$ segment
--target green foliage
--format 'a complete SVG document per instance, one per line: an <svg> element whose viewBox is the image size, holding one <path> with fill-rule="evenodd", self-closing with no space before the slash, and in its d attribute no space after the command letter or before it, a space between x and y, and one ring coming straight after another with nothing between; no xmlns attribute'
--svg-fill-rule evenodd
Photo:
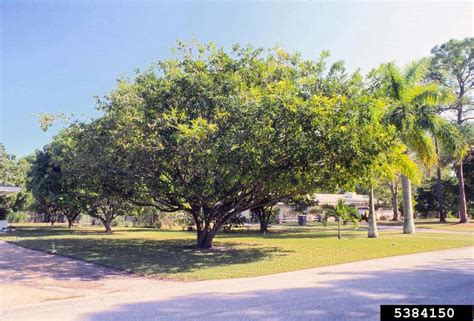
<svg viewBox="0 0 474 321"><path fill-rule="evenodd" d="M247 221L246 217L240 214L234 216L228 221L224 224L222 229L226 232L230 232L231 230L240 228L244 226L244 225Z"/></svg>
<svg viewBox="0 0 474 321"><path fill-rule="evenodd" d="M316 203L314 199L314 196L307 194L303 194L305 195L297 195L293 197L289 198L285 200L285 204L292 207L295 211L301 213L305 213L308 209L310 207L316 205Z"/></svg>
<svg viewBox="0 0 474 321"><path fill-rule="evenodd" d="M415 208L416 212L420 214L424 217L428 217L430 214L437 213L439 206L439 202L436 196L437 190L437 182L434 178L423 182L425 183L416 190L415 199L416 203ZM452 215L458 212L458 207L459 199L457 183L453 177L451 177L442 180L444 200L444 209L446 213L452 213Z"/></svg>
<svg viewBox="0 0 474 321"><path fill-rule="evenodd" d="M6 218L9 223L15 223L26 222L28 218L28 214L23 212L9 212L6 217Z"/></svg>
<svg viewBox="0 0 474 321"><path fill-rule="evenodd" d="M146 227L161 228L162 224L162 220L160 211L156 209L151 207L135 206L129 214L135 220L134 222L136 226Z"/></svg>
<svg viewBox="0 0 474 321"><path fill-rule="evenodd" d="M72 159L72 154L69 139L64 131L56 136L52 142L44 147L42 151L37 151L35 157L30 160L31 166L29 170L26 186L30 192L34 195L35 199L34 207L36 211L48 214L49 217L60 215L64 215L68 220L71 227L82 211L83 192L78 187L78 180L71 176L65 173L65 167Z"/></svg>
<svg viewBox="0 0 474 321"><path fill-rule="evenodd" d="M164 212L160 213L159 222L160 227L163 226L169 229L174 229L178 227L183 230L193 230L194 226L194 222L192 216L188 213L179 211L177 212Z"/></svg>
<svg viewBox="0 0 474 321"><path fill-rule="evenodd" d="M422 60L409 65L403 69L397 68L393 63L385 64L370 73L369 78L372 84L372 88L375 95L385 99L390 106L385 118L386 123L395 126L403 143L408 146L410 151L415 152L417 156L425 166L430 167L437 163L437 156L433 139L436 137L442 143L442 147L459 159L465 154L466 150L465 144L456 128L437 115L437 107L451 103L455 98L450 92L432 83L428 84L422 83L428 72L428 60Z"/></svg>
<svg viewBox="0 0 474 321"><path fill-rule="evenodd" d="M198 246L209 247L216 232L237 213L258 206L264 206L283 198L303 194L318 188L336 188L355 185L360 177L366 175L378 156L389 148L393 140L393 130L382 127L378 119L382 103L364 94L362 81L359 74L348 75L340 61L326 69L326 52L316 62L302 59L299 54L290 54L280 50L266 50L235 46L229 53L212 45L180 44L174 57L160 62L148 70L138 71L133 81L119 80L116 89L98 103L105 115L87 127L97 127L97 135L79 137L80 144L97 149L79 153L81 155L94 155L94 159L79 162L83 164L93 163L95 172L104 173L112 186L96 194L112 192L135 203L152 205L164 211L188 211L193 215L198 231Z"/></svg>
<svg viewBox="0 0 474 321"><path fill-rule="evenodd" d="M4 217L8 211L24 211L29 209L34 201L33 196L25 189L26 176L30 166L29 162L30 156L25 158L17 159L14 155L8 154L3 144L0 143L0 184L22 187L21 192L5 196L0 196L0 217Z"/></svg>
<svg viewBox="0 0 474 321"><path fill-rule="evenodd" d="M450 108L461 110L461 122L465 111L464 107L472 106L472 98L468 93L472 88L472 84L474 80L474 38L466 38L462 40L452 39L442 45L434 47L431 51L432 54L429 77L435 80L445 87L453 91L457 97L457 103Z"/></svg>

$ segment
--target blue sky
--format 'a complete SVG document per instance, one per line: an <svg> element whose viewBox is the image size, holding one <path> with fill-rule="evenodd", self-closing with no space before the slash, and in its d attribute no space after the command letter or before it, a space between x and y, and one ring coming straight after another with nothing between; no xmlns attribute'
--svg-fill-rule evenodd
<svg viewBox="0 0 474 321"><path fill-rule="evenodd" d="M91 116L96 115L93 96L100 96L113 89L117 76L131 76L136 67L147 67L153 62L168 56L177 39L188 40L194 38L202 42L212 41L226 48L235 43L269 47L278 45L290 51L300 51L306 58L317 57L320 50L329 49L334 59L343 59L350 70L360 68L364 72L383 62L395 60L401 64L428 55L432 47L453 38L473 36L473 8L471 3L453 2L348 3L340 2L198 2L118 1L7 1L0 2L0 25L1 29L0 48L0 140L9 152L22 157L47 144L57 131L58 126L44 134L40 129L35 114L40 112L55 113L63 112Z"/></svg>

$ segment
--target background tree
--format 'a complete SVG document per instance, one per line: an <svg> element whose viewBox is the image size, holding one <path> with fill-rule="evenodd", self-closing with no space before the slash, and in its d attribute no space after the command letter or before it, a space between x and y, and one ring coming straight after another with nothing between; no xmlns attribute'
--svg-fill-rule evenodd
<svg viewBox="0 0 474 321"><path fill-rule="evenodd" d="M390 190L391 198L391 203L393 215L392 221L398 221L399 219L399 186L400 176L396 174L392 181L387 181L387 184Z"/></svg>
<svg viewBox="0 0 474 321"><path fill-rule="evenodd" d="M445 88L451 91L456 97L456 101L439 111L451 111L455 113L457 126L465 126L469 121L474 119L472 97L471 93L474 86L474 38L467 38L462 40L457 40L453 39L439 46L434 47L431 52L432 53L430 71L430 78L434 79ZM464 183L463 160L455 164L456 173L458 181L459 197L459 215L461 223L468 222L466 197Z"/></svg>
<svg viewBox="0 0 474 321"><path fill-rule="evenodd" d="M276 213L274 206L277 203L273 203L265 206L261 206L257 207L251 209L251 213L252 217L256 219L259 223L260 227L260 232L265 234L268 230L269 224L275 219Z"/></svg>
<svg viewBox="0 0 474 321"><path fill-rule="evenodd" d="M67 163L71 161L71 151L67 144L68 138L64 131L54 138L53 142L45 146L42 151L38 151L35 158L31 159L31 168L28 174L27 183L27 187L35 197L36 201L35 206L36 210L40 212L44 212L50 216L50 221L52 224L56 221L58 216L62 215L67 219L69 228L72 228L74 223L80 215L82 207L81 198L81 192L77 187L77 181L65 174L64 168Z"/></svg>
<svg viewBox="0 0 474 321"><path fill-rule="evenodd" d="M470 214L471 218L474 218L474 152L472 149L470 153L465 159L464 164L464 175L466 195L468 214Z"/></svg>
<svg viewBox="0 0 474 321"><path fill-rule="evenodd" d="M417 190L415 194L415 202L416 200L415 210L419 213L426 217L428 217L439 210L440 205L438 199L438 182L436 178L431 178L424 181L422 185ZM459 197L457 182L456 177L446 177L441 180L443 187L444 194L443 201L444 212L452 215L458 211Z"/></svg>
<svg viewBox="0 0 474 321"><path fill-rule="evenodd" d="M52 155L46 151L38 151L32 161L31 168L28 173L27 186L28 190L33 194L35 199L34 208L37 212L47 214L47 220L53 225L57 220L59 208L58 209L57 197L61 192L60 180L61 178L61 172L59 167L55 166L51 159Z"/></svg>
<svg viewBox="0 0 474 321"><path fill-rule="evenodd" d="M22 188L20 192L12 195L0 196L0 217L4 217L10 211L25 211L29 209L34 201L32 195L25 189L26 175L29 169L30 164L29 163L30 156L18 159L14 155L8 154L3 144L0 143L0 184L6 185L17 186Z"/></svg>
<svg viewBox="0 0 474 321"><path fill-rule="evenodd" d="M117 153L110 131L113 126L108 118L104 117L89 124L79 123L72 124L66 131L65 135L69 140L68 153L69 159L63 165L64 174L74 185L79 192L79 203L83 211L88 215L99 220L103 225L107 234L112 234L112 221L118 217L132 212L132 206L128 200L126 192L134 188L127 178L126 168L122 161L121 155Z"/></svg>

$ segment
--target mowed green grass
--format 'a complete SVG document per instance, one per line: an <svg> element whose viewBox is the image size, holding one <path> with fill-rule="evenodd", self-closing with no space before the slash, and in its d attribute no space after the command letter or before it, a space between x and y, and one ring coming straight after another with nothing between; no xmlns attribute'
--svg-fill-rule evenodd
<svg viewBox="0 0 474 321"><path fill-rule="evenodd" d="M460 232L474 232L474 223L467 223L462 224L458 223L460 219L454 218L448 218L446 223L440 223L438 218L432 218L430 219L416 219L416 227L420 228L442 230ZM401 226L404 224L401 222L394 222L389 221L385 222L380 222L379 225L392 225Z"/></svg>
<svg viewBox="0 0 474 321"><path fill-rule="evenodd" d="M199 251L194 248L195 233L171 230L158 230L139 228L116 228L113 235L105 235L100 228L77 228L71 231L63 227L25 226L17 225L15 232L1 235L0 239L29 248L40 250L51 249L53 242L59 254L139 274L168 279L198 280L248 277L384 257L435 250L469 246L474 246L474 234L438 233L421 233L414 235L404 235L397 231L381 232L379 239L367 239L365 231L355 231L349 227L344 228L342 240L337 240L335 227L280 228L263 236L255 231L244 231L218 234L214 243L217 249L208 251Z"/></svg>

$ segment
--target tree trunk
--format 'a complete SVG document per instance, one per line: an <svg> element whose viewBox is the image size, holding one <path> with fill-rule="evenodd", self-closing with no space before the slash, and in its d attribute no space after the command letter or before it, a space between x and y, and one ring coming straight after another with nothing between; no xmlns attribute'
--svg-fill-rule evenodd
<svg viewBox="0 0 474 321"><path fill-rule="evenodd" d="M341 239L342 238L341 229L341 220L342 219L338 218L338 239Z"/></svg>
<svg viewBox="0 0 474 321"><path fill-rule="evenodd" d="M266 211L264 207L259 207L254 209L253 210L255 214L256 214L259 221L260 227L260 232L263 233L267 233L269 221L271 214Z"/></svg>
<svg viewBox="0 0 474 321"><path fill-rule="evenodd" d="M264 212L260 221L260 232L262 233L266 233L268 229L268 219L265 214Z"/></svg>
<svg viewBox="0 0 474 321"><path fill-rule="evenodd" d="M54 226L55 221L56 223L56 218L54 214L51 214L50 217L50 222L51 226Z"/></svg>
<svg viewBox="0 0 474 321"><path fill-rule="evenodd" d="M197 231L197 248L202 249L208 249L212 248L213 239L215 235L215 232L211 230L211 231L199 229Z"/></svg>
<svg viewBox="0 0 474 321"><path fill-rule="evenodd" d="M106 215L105 214L105 218L99 217L97 218L100 220L103 225L105 229L105 233L108 234L112 234L113 232L111 226L112 219Z"/></svg>
<svg viewBox="0 0 474 321"><path fill-rule="evenodd" d="M460 217L459 223L467 223L469 222L467 212L467 208L465 192L464 183L463 167L463 163L461 160L461 163L457 166L456 171L456 175L458 180L459 200L459 219Z"/></svg>
<svg viewBox="0 0 474 321"><path fill-rule="evenodd" d="M437 176L436 174L437 185L436 198L437 196L438 205L439 221L442 222L446 222L446 214L444 204L444 194L442 182L441 177L441 170L439 166L437 168Z"/></svg>
<svg viewBox="0 0 474 321"><path fill-rule="evenodd" d="M113 232L111 226L111 221L109 220L104 220L103 224L105 229L106 234L112 234Z"/></svg>
<svg viewBox="0 0 474 321"><path fill-rule="evenodd" d="M74 220L69 218L70 217L67 217L68 223L68 227L70 230L73 226Z"/></svg>
<svg viewBox="0 0 474 321"><path fill-rule="evenodd" d="M404 217L403 228L403 234L415 234L415 229L413 213L412 199L411 182L409 178L404 175L401 175L402 184L403 198Z"/></svg>
<svg viewBox="0 0 474 321"><path fill-rule="evenodd" d="M373 188L371 188L369 192L369 210L368 231L368 237L371 238L377 238L378 236L378 231L377 226L375 209L374 202L374 197Z"/></svg>
<svg viewBox="0 0 474 321"><path fill-rule="evenodd" d="M459 223L469 223L467 212L467 208L464 183L463 163L462 159L460 163L456 168L456 175L458 180L459 200L459 219L460 217ZM458 103L457 108L458 114L457 121L458 125L461 125L463 121L463 107L462 100L465 93L465 89L463 84L460 84L460 90L458 96Z"/></svg>
<svg viewBox="0 0 474 321"><path fill-rule="evenodd" d="M440 159L439 154L439 145L438 141L435 136L435 146L436 154L438 158L438 164L436 168L437 174L436 176L437 184L436 196L438 204L438 210L440 222L446 222L446 215L444 207L444 196L442 183L441 178L441 168L439 163Z"/></svg>
<svg viewBox="0 0 474 321"><path fill-rule="evenodd" d="M389 185L391 193L391 203L392 207L393 215L392 221L397 221L399 220L398 201L398 182L390 182Z"/></svg>

